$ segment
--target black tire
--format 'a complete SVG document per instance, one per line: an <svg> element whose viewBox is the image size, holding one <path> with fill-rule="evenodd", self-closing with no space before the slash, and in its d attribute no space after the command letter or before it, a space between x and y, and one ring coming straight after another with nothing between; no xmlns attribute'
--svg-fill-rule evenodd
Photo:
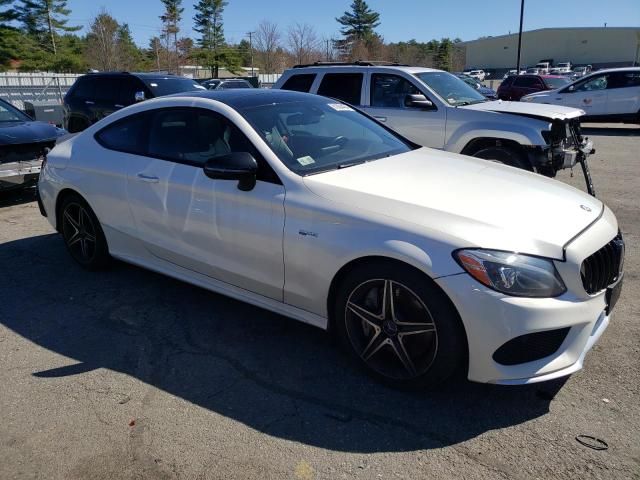
<svg viewBox="0 0 640 480"><path fill-rule="evenodd" d="M466 356L466 345L463 328L457 312L443 292L424 274L406 265L391 261L377 261L356 266L339 285L332 317L336 333L343 347L375 378L394 387L416 389L432 388L452 376L461 365ZM371 316L379 311L387 319L377 318L374 328ZM385 304L382 299L386 292L391 301Z"/></svg>
<svg viewBox="0 0 640 480"><path fill-rule="evenodd" d="M514 148L506 146L492 146L490 147L482 148L474 153L473 152L472 156L496 162L529 171L533 171L530 163L529 163L521 152Z"/></svg>
<svg viewBox="0 0 640 480"><path fill-rule="evenodd" d="M93 271L101 269L107 266L111 260L106 239L100 223L95 214L86 201L78 195L72 194L65 197L62 202L59 215L60 229L68 251L74 260L85 269Z"/></svg>

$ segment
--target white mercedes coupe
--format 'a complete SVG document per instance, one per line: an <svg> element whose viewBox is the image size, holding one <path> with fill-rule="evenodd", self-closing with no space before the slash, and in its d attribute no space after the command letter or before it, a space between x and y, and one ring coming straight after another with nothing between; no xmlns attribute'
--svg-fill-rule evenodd
<svg viewBox="0 0 640 480"><path fill-rule="evenodd" d="M338 101L303 92L258 90L191 92L146 101L116 112L54 148L45 161L39 181L39 203L42 212L63 237L71 257L88 270L104 267L112 257L135 264L334 332L352 355L376 377L397 386L428 387L464 370L472 381L511 384L538 382L567 375L581 369L585 355L606 328L621 287L624 245L614 214L597 199L557 181L497 163L417 146L364 114Z"/></svg>

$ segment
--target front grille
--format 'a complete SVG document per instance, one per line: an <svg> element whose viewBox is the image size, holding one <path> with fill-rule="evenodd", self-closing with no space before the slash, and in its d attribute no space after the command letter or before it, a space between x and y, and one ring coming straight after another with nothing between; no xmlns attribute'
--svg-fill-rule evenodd
<svg viewBox="0 0 640 480"><path fill-rule="evenodd" d="M583 261L581 268L581 277L584 288L587 293L592 294L596 293L606 288L617 281L621 273L624 259L624 241L620 232L617 236L600 249Z"/></svg>
<svg viewBox="0 0 640 480"><path fill-rule="evenodd" d="M517 337L507 342L495 351L492 358L498 363L505 365L514 365L534 361L551 355L559 349L568 334L570 327L559 329L527 334Z"/></svg>

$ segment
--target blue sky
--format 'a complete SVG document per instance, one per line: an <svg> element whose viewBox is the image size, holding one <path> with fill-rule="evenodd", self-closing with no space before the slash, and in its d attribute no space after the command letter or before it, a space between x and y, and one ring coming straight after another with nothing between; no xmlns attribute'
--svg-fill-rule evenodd
<svg viewBox="0 0 640 480"><path fill-rule="evenodd" d="M518 30L520 0L369 0L368 4L381 14L381 25L377 30L388 41L408 40L412 38L421 41L445 37L471 40L480 36L505 34ZM225 30L228 41L238 42L263 19L277 22L285 30L288 25L296 22L312 24L320 35L328 38L338 36L339 28L334 18L349 8L351 0L228 0L229 4L224 12ZM605 21L610 26L640 26L640 0L526 0L524 30L547 27L603 26ZM158 34L160 23L158 16L162 13L161 0L69 0L68 5L72 10L71 18L73 24L87 26L103 6L120 22L129 23L136 42L145 47L150 37ZM192 30L193 4L196 0L182 0L185 10L181 26L185 36L196 36Z"/></svg>

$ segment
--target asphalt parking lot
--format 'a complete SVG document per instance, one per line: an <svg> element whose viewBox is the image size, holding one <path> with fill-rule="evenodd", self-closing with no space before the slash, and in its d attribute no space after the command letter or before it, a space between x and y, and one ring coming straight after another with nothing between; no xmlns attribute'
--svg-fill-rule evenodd
<svg viewBox="0 0 640 480"><path fill-rule="evenodd" d="M435 392L410 393L391 390L370 380L333 346L327 335L320 330L144 270L119 263L106 272L88 273L75 265L33 201L33 193L0 196L0 263L3 281L0 290L0 479L288 479L565 478L640 479L640 126L593 125L584 132L594 139L598 153L590 160L597 194L616 212L627 243L625 286L610 326L586 360L585 369L566 380L523 387L501 387L460 381ZM576 442L576 435L590 435L606 441L609 450L595 451ZM560 179L584 189L580 169L561 173Z"/></svg>

